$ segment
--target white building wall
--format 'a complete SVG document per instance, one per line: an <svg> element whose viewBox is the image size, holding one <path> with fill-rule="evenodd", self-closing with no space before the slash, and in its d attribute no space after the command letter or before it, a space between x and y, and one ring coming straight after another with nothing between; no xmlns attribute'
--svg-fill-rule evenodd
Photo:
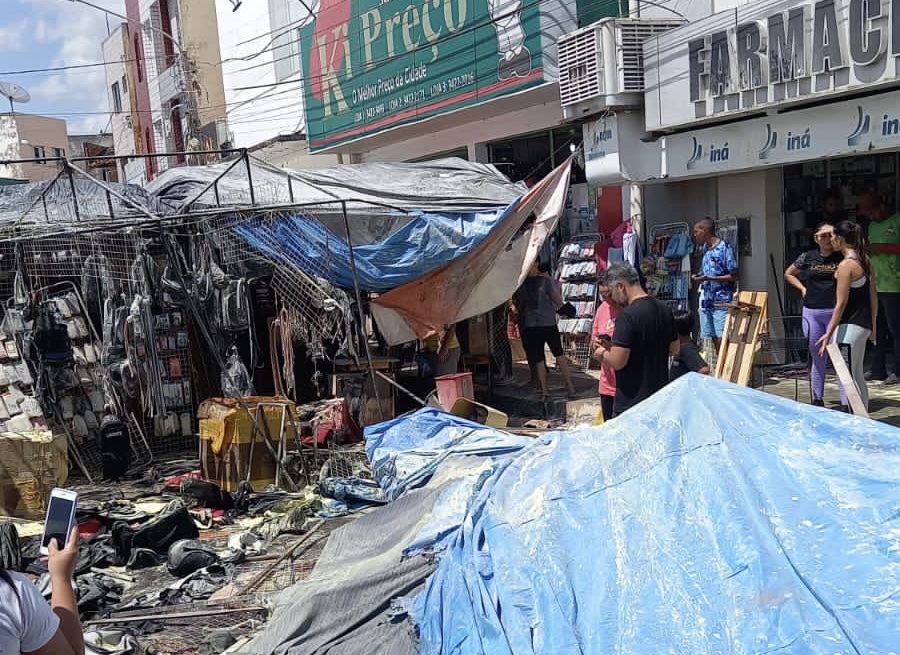
<svg viewBox="0 0 900 655"><path fill-rule="evenodd" d="M8 114L4 115L0 115L0 160L15 160L21 157L21 148L19 134L15 118ZM14 179L24 179L25 175L21 164L0 164L0 177Z"/></svg>
<svg viewBox="0 0 900 655"><path fill-rule="evenodd" d="M126 66L124 62L126 58L123 33L126 29L120 25L103 43L103 57L105 62L106 88L108 99L108 104L111 114L111 128L115 155L129 155L135 153L135 145L133 129L131 123L131 118L130 88L122 88L122 80L127 77ZM112 86L115 82L119 84L122 109L120 113L115 113L112 91Z"/></svg>
<svg viewBox="0 0 900 655"><path fill-rule="evenodd" d="M640 17L646 17L665 18L669 19L682 17L690 21L696 20L720 11L731 9L741 5L751 4L754 0L655 0L651 3L647 3L640 0L633 0L629 4L632 8L639 7Z"/></svg>
<svg viewBox="0 0 900 655"><path fill-rule="evenodd" d="M228 127L235 147L250 147L278 136L304 131L303 94L299 72L294 76L292 82L276 84L275 50L268 45L274 36L286 30L284 25L271 25L268 3L263 1L243 2L238 11L218 11L218 26L225 93ZM249 85L259 88L238 90Z"/></svg>
<svg viewBox="0 0 900 655"><path fill-rule="evenodd" d="M674 182L649 184L644 186L644 203L648 233L655 226L668 223L685 222L691 224L707 216L714 217L716 213L716 198L717 186L714 179L704 178L692 180Z"/></svg>

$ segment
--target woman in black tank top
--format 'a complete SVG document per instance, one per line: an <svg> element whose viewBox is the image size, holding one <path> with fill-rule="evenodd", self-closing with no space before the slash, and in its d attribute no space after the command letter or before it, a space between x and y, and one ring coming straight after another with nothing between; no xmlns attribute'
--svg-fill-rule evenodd
<svg viewBox="0 0 900 655"><path fill-rule="evenodd" d="M878 304L870 261L862 248L861 231L858 225L850 221L843 221L834 228L833 246L845 255L836 272L836 304L833 315L825 334L817 343L820 353L824 354L827 345L832 342L839 344L864 405L868 405L868 390L864 375L863 363L867 339L876 342L875 326L877 319ZM839 383L842 410L847 411L848 403L845 391Z"/></svg>

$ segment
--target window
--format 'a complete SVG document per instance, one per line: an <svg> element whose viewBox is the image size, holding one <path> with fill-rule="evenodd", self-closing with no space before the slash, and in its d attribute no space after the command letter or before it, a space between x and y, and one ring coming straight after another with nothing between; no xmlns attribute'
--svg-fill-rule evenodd
<svg viewBox="0 0 900 655"><path fill-rule="evenodd" d="M122 113L122 99L120 91L119 82L112 83L111 89L113 109L114 113Z"/></svg>
<svg viewBox="0 0 900 655"><path fill-rule="evenodd" d="M162 39L163 52L164 56L163 63L163 68L166 69L173 65L175 61L175 53L173 41L175 33L168 0L161 0L158 4L160 17L161 31L165 36L160 35Z"/></svg>
<svg viewBox="0 0 900 655"><path fill-rule="evenodd" d="M65 156L65 150L62 148L54 148L54 156L58 158L64 158Z"/></svg>
<svg viewBox="0 0 900 655"><path fill-rule="evenodd" d="M128 93L128 89L127 76L123 75L121 79L121 90L123 94L127 94Z"/></svg>
<svg viewBox="0 0 900 655"><path fill-rule="evenodd" d="M43 146L33 146L33 158L40 161L36 163L45 163L45 156L46 158L45 149Z"/></svg>

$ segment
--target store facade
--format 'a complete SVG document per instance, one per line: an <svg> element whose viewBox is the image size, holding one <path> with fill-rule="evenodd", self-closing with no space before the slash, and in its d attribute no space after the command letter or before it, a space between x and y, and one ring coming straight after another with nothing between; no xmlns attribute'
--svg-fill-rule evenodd
<svg viewBox="0 0 900 655"><path fill-rule="evenodd" d="M900 140L900 2L848 0L809 2L779 0L753 3L713 15L662 34L645 44L645 130L657 137L662 159L658 181L647 185L644 196L648 225L677 218L691 222L705 216L741 219L741 282L744 288L767 289L774 300L780 292L786 314L796 312L799 300L785 293L781 272L807 241L808 229L821 219L824 196L831 189L840 195L845 217L854 219L860 197L870 191L878 191L896 208L898 158Z"/></svg>
<svg viewBox="0 0 900 655"><path fill-rule="evenodd" d="M568 3L561 0L541 0L527 3L516 0L449 0L408 4L375 0L356 0L331 7L323 1L315 19L299 29L307 129L310 151L340 153L345 162L386 161L419 161L451 154L484 163L498 163L515 180L543 175L581 143L580 131L563 125L557 82L557 38L588 18L579 6L597 3ZM611 12L618 8L616 3L609 3Z"/></svg>

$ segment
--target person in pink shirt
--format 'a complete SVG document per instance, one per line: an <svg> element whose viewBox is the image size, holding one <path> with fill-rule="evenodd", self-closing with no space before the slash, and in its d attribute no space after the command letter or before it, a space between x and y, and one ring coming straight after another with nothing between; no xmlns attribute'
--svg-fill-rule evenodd
<svg viewBox="0 0 900 655"><path fill-rule="evenodd" d="M609 287L600 286L599 293L602 301L596 311L593 324L591 349L592 353L602 348L601 341L605 340L609 342L614 331L616 317L622 308L611 299ZM604 420L611 418L613 414L613 404L616 391L616 376L615 369L608 363L602 361L599 380L599 392Z"/></svg>

